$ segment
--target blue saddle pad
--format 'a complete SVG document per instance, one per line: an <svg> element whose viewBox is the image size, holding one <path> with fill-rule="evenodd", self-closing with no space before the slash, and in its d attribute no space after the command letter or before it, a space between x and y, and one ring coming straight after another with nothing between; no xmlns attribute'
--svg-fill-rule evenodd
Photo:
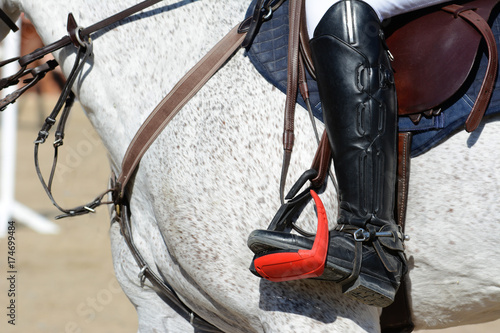
<svg viewBox="0 0 500 333"><path fill-rule="evenodd" d="M482 54L478 65L474 69L469 80L463 90L465 92L454 99L449 106L445 107L439 115L429 118L423 117L416 126L408 117L399 116L399 131L413 131L412 150L412 157L422 154L438 144L458 130L463 127L478 94L487 68L487 55ZM251 46L246 52L250 60L258 71L271 83L284 93L286 93L287 77L288 18L288 7L285 3L275 11L271 19L263 23ZM308 84L310 92L310 99L314 116L322 121L321 105L316 81L308 74ZM499 76L498 76L486 115L500 114L500 85L498 84ZM500 17L496 17L492 24L492 28L500 55ZM253 0L246 17L251 14L254 6L255 0ZM297 103L305 107L305 103L299 95Z"/></svg>

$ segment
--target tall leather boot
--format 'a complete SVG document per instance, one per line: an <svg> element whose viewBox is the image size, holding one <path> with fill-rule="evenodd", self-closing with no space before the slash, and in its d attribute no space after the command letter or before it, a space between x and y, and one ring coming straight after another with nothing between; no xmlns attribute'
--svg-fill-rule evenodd
<svg viewBox="0 0 500 333"><path fill-rule="evenodd" d="M330 232L327 268L324 275L342 284L344 293L370 305L384 307L392 303L406 265L403 246L403 236L394 219L397 148L397 100L392 69L380 22L374 10L365 2L357 0L344 0L333 5L319 23L310 42L326 128L332 149L334 165L339 188L340 204L338 227Z"/></svg>

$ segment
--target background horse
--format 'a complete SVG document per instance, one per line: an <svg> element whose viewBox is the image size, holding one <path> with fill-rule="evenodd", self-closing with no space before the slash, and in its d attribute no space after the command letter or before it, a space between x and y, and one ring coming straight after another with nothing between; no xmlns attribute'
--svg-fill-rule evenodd
<svg viewBox="0 0 500 333"><path fill-rule="evenodd" d="M254 229L265 228L279 207L278 184L282 157L281 146L283 95L267 83L250 64L241 50L188 104L164 131L142 160L131 193L132 224L136 244L147 261L165 279L192 310L226 332L346 332L379 331L379 309L366 306L342 296L340 288L333 283L307 280L283 283L273 283L256 278L248 270L253 254L246 246L247 235ZM460 132L433 150L413 160L407 226L411 239L406 245L410 265L409 288L417 328L445 327L493 320L500 317L500 250L496 243L500 233L498 196L500 183L499 122L488 121L474 134ZM118 172L128 144L147 115L191 66L198 60L227 32L244 18L247 4L242 0L185 1L169 0L124 21L114 29L93 35L94 55L78 79L74 90L107 149L113 171ZM151 289L140 285L139 270L115 222L110 230L115 271L122 288L137 309L140 331L192 332L191 325ZM13 18L22 10L34 24L47 45L65 35L67 13L73 12L79 24L86 27L137 2L133 0L107 2L92 0L1 0L2 6ZM298 109L296 117L296 144L289 176L290 183L309 167L316 145L306 112ZM326 206L331 227L335 225L336 196L330 183L322 198ZM70 72L76 49L70 46L55 54L65 74ZM315 230L315 217L310 211L300 222L305 229Z"/></svg>

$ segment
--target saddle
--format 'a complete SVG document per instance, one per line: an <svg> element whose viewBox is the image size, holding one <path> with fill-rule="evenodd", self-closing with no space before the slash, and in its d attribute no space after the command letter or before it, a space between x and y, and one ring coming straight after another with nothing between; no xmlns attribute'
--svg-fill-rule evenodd
<svg viewBox="0 0 500 333"><path fill-rule="evenodd" d="M481 41L486 41L489 63L479 94L465 125L465 129L470 132L476 129L484 114L492 93L498 66L498 57L494 35L487 22L493 9L499 1L492 0L476 0L466 2L461 5L454 4L445 6L438 10L434 7L397 17L392 20L386 30L389 49L394 55L393 66L398 98L399 115L410 116L417 123L423 115L429 116L439 113L442 105L447 101L462 87L469 75L476 59Z"/></svg>

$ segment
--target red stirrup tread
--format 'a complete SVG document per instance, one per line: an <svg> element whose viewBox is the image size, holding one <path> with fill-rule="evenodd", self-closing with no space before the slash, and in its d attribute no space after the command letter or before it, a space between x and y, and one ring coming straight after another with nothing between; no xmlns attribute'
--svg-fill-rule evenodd
<svg viewBox="0 0 500 333"><path fill-rule="evenodd" d="M322 275L324 270L327 254L329 238L328 222L324 206L316 193L312 189L310 192L314 200L317 209L318 223L317 234L313 246L310 250L303 249L293 252L278 252L265 255L254 260L255 268L259 275L268 280L275 282L279 282L302 279L317 277Z"/></svg>

